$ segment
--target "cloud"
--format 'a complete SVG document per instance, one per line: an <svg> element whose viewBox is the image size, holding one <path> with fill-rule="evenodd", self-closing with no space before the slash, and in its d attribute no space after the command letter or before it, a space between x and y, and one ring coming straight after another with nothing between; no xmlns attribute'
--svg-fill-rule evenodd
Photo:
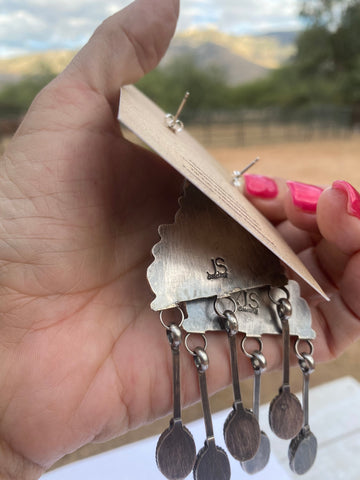
<svg viewBox="0 0 360 480"><path fill-rule="evenodd" d="M5 49L12 52L19 52L36 50L66 48L79 48L86 42L95 28L107 17L132 2L128 0L111 1L107 0L63 0L59 1L39 0L0 0L0 43L3 53Z"/></svg>
<svg viewBox="0 0 360 480"><path fill-rule="evenodd" d="M75 49L80 48L87 40L98 25L108 16L129 4L132 0L63 0L59 1L43 0L0 0L0 56L37 50L70 48ZM261 2L253 0L181 0L181 7L178 31L194 27L216 26L218 29L239 34L243 33L290 29L296 28L299 24L297 18L298 0L265 0Z"/></svg>
<svg viewBox="0 0 360 480"><path fill-rule="evenodd" d="M300 28L300 22L298 16L300 5L299 0L265 0L261 1L257 0L223 0L220 2L217 0L182 0L181 7L181 15L179 21L179 30L203 24L211 23L217 26L218 29L236 34L266 32L278 30L290 30Z"/></svg>

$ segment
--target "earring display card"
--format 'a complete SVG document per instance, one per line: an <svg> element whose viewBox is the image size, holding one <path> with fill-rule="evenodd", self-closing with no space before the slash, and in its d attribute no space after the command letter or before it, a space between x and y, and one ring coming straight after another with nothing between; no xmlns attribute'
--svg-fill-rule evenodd
<svg viewBox="0 0 360 480"><path fill-rule="evenodd" d="M328 298L316 281L299 259L276 230L250 203L232 183L230 174L185 130L176 133L165 124L165 113L160 108L133 86L125 86L121 92L119 118L121 122L179 172L264 245L326 299Z"/></svg>

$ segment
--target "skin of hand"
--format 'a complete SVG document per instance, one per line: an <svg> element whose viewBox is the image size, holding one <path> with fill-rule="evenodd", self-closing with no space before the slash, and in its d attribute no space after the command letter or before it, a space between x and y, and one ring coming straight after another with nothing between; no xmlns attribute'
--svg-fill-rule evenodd
<svg viewBox="0 0 360 480"><path fill-rule="evenodd" d="M2 452L1 478L36 479L59 458L89 442L104 441L169 412L172 406L171 357L165 332L156 313L148 308L153 297L146 279L146 269L152 260L151 248L158 240L157 228L160 223L172 223L183 180L159 158L123 139L116 119L120 86L134 82L157 65L167 47L175 28L179 6L177 0L137 0L127 8L105 21L64 72L46 87L36 98L0 162L0 313L0 444ZM304 213L292 211L285 193L268 202L251 199L271 220L276 217L281 232L320 281L332 299L331 304L319 301L312 291L304 290L313 309L313 328L317 331L316 360L327 360L337 355L359 335L359 249L360 221L347 215L343 193L329 189L319 199L318 212L306 225L306 230L298 228ZM208 335L211 364L208 373L209 391L214 392L230 382L227 339ZM191 355L182 355L182 400L186 405L200 398ZM281 341L265 339L264 346L269 366L276 369L281 363ZM250 362L243 358L240 370L244 376L251 374ZM336 228L335 220L341 224L341 231Z"/></svg>

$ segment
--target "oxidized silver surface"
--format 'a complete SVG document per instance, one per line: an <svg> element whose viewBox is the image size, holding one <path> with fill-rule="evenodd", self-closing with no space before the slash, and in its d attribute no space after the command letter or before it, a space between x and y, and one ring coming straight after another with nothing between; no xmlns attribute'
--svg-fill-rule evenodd
<svg viewBox="0 0 360 480"><path fill-rule="evenodd" d="M183 196L180 200L180 209L176 215L174 224L159 226L159 233L162 239L153 248L154 262L148 267L147 278L156 296L150 307L154 310L161 310L173 307L182 302L214 296L223 297L235 292L265 285L284 286L287 281L278 258L251 234L220 209L217 205L191 184L188 184Z"/></svg>
<svg viewBox="0 0 360 480"><path fill-rule="evenodd" d="M268 293L270 288L266 287L262 287L234 293L230 296L236 301L237 309L235 313L238 324L238 331L244 333L248 336L256 337L265 334L281 334L282 330L275 304L270 300ZM214 304L216 297L204 298L186 302L187 316L184 320L182 326L185 331L193 333L204 333L207 331L214 331L223 330L221 323L221 318L215 313ZM300 288L296 281L290 279L286 288L287 288L292 307L292 314L289 319L290 334L298 337L301 339L315 339L315 333L311 326L311 314L310 309L307 303L300 295ZM229 301L225 299L217 302L218 306L223 301L224 309L229 307ZM285 296L283 291L279 290L278 297ZM274 295L276 299L276 291Z"/></svg>

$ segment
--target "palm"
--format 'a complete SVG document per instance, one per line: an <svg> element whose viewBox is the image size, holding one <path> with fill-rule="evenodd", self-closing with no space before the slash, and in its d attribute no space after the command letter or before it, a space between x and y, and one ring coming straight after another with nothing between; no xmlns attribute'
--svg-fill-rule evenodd
<svg viewBox="0 0 360 480"><path fill-rule="evenodd" d="M178 3L158 1L158 7L149 12L147 3L140 0L118 17L111 18L103 30L118 29L121 57L116 60L103 54L102 30L93 40L69 69L46 89L35 102L4 157L0 183L3 211L1 260L4 274L1 285L3 321L1 328L1 340L5 350L0 381L5 395L0 406L3 438L15 451L41 465L48 466L64 454L95 438L102 439L131 427L159 412L151 410L150 387L155 375L166 374L166 362L160 361L166 346L149 326L152 322L159 330L157 318L153 323L149 309L150 292L146 282L146 268L151 260L151 247L157 240L157 224L172 220L180 185L178 176L150 153L128 144L121 136L115 117L119 81L128 82L156 65L167 46L175 26ZM113 69L106 83L97 88L97 71L103 71ZM126 28L139 38L138 51L123 33ZM163 392L165 399L159 404L160 412L168 408L168 391ZM155 372L149 376L148 363L154 362ZM99 44L98 64L92 64ZM148 20L142 26L139 17ZM15 358L17 369L11 368ZM143 398L141 409L137 399Z"/></svg>
<svg viewBox="0 0 360 480"><path fill-rule="evenodd" d="M57 111L58 123L52 125L51 151L67 152L63 145L69 142L69 151L76 149L77 154L48 155L40 164L37 158L44 158L43 146L48 132L39 130L36 142L32 138L30 151L22 131L8 153L9 172L12 167L12 153L20 147L31 153L23 164L23 186L14 185L12 190L26 193L21 201L23 209L36 210L35 214L12 224L12 236L25 230L29 234L16 245L24 261L21 278L14 272L11 283L12 294L7 307L14 317L19 328L15 351L20 358L28 348L37 354L30 375L26 363L12 380L12 395L31 397L30 385L42 385L36 396L37 400L26 405L20 402L15 407L32 420L29 432L36 423L38 440L25 448L31 448L26 454L40 463L48 463L49 451L54 455L53 435L58 436L59 450L66 444L75 447L98 436L107 436L124 427L126 402L132 403L135 395L146 399L149 394L146 390L152 380L146 367L151 358L158 375L161 364L156 366L157 346L152 345L153 322L148 308L151 297L146 281L146 269L151 260L151 247L157 240L157 226L173 217L180 185L178 176L151 154L129 144L122 138L107 103L94 98L94 102L108 129L99 133L90 125L74 134L72 122L66 126L67 111L59 105ZM91 118L91 103L86 95L82 103L75 91L72 106ZM137 423L153 414L144 408L141 414L135 410L132 422ZM121 390L127 378L132 378L137 389L130 392ZM62 400L55 422L48 419L53 414L52 407L60 396ZM24 435L24 425L18 433L10 425L12 441L17 444L21 441L16 435ZM74 426L70 433L67 428L70 421ZM36 108L32 113L35 123L37 112ZM55 454L61 456L66 451L60 450ZM120 376L119 369L125 370L125 375ZM161 349L167 345L161 342Z"/></svg>

